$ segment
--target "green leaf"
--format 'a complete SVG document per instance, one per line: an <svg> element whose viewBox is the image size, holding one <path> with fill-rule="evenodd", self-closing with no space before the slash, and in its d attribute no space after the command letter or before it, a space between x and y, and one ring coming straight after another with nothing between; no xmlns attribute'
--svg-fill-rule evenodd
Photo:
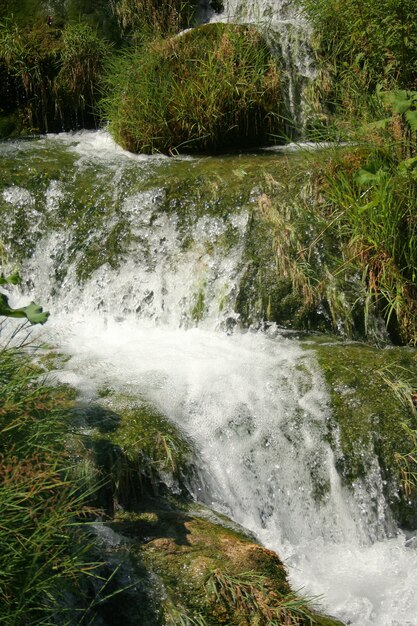
<svg viewBox="0 0 417 626"><path fill-rule="evenodd" d="M417 132L417 111L412 110L414 111L407 111L405 115L406 120L410 128L413 132Z"/></svg>
<svg viewBox="0 0 417 626"><path fill-rule="evenodd" d="M411 107L413 103L411 102L413 101L406 99L408 100L396 100L392 105L392 109L394 113L403 114L407 112Z"/></svg>
<svg viewBox="0 0 417 626"><path fill-rule="evenodd" d="M365 58L365 54L362 52L361 52L356 55L354 60L354 64L357 65Z"/></svg>
<svg viewBox="0 0 417 626"><path fill-rule="evenodd" d="M361 214L372 209L376 208L378 205L379 204L377 199L375 199L368 203L367 203L359 208L359 214Z"/></svg>
<svg viewBox="0 0 417 626"><path fill-rule="evenodd" d="M397 168L398 172L401 174L407 173L413 170L417 167L417 157L411 157L400 162Z"/></svg>
<svg viewBox="0 0 417 626"><path fill-rule="evenodd" d="M391 116L392 117L383 118L383 119L368 123L363 127L366 129L385 129L390 123L394 121L395 117Z"/></svg>
<svg viewBox="0 0 417 626"><path fill-rule="evenodd" d="M378 185L383 179L387 177L388 173L384 168L378 167L374 164L369 164L363 168L358 171L355 175L355 181L359 186L372 185Z"/></svg>
<svg viewBox="0 0 417 626"><path fill-rule="evenodd" d="M247 174L247 173L244 169L240 168L234 170L232 170L233 174L237 177L241 179L245 177Z"/></svg>
<svg viewBox="0 0 417 626"><path fill-rule="evenodd" d="M4 294L0 294L0 314L7 317L20 318L26 317L31 324L44 324L47 320L49 316L49 312L44 312L42 307L32 302L28 306L15 309L11 308L8 302L8 297Z"/></svg>
<svg viewBox="0 0 417 626"><path fill-rule="evenodd" d="M407 100L407 91L403 90L393 91L384 91L380 90L379 93L385 102L387 104L391 106L398 100Z"/></svg>
<svg viewBox="0 0 417 626"><path fill-rule="evenodd" d="M387 105L390 106L393 112L401 115L407 112L415 103L417 99L417 92L413 91L397 90L399 91L381 91L379 92L382 97Z"/></svg>
<svg viewBox="0 0 417 626"><path fill-rule="evenodd" d="M5 276L2 272L0 275L0 286L11 284L16 285L21 284L21 278L17 270L10 275L11 276Z"/></svg>

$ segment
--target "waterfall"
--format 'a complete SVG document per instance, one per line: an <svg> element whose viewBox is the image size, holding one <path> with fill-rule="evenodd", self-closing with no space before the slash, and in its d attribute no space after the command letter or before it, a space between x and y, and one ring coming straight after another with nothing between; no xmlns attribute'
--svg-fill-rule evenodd
<svg viewBox="0 0 417 626"><path fill-rule="evenodd" d="M311 46L311 30L299 7L293 0L225 0L224 5L224 10L219 14L210 11L204 16L214 22L218 21L230 23L250 23L261 29L265 35L273 53L282 64L284 77L286 108L292 118L292 122L299 134L304 129L308 107L306 91L309 85L316 75L314 56Z"/></svg>
<svg viewBox="0 0 417 626"><path fill-rule="evenodd" d="M395 528L383 495L383 478L376 459L370 460L370 473L351 488L343 484L335 468L341 454L331 412L328 391L312 351L306 351L300 341L275 327L240 329L236 305L240 281L248 261L245 247L261 178L271 169L279 171L280 155L270 153L210 158L176 158L134 156L118 148L104 131L48 136L37 140L3 143L0 148L5 166L5 183L0 193L2 216L0 239L6 242L10 258L20 259L25 292L13 294L16 306L31 297L51 310L50 322L38 332L41 339L70 357L56 374L60 380L75 385L86 399L93 399L103 389L146 399L170 419L194 442L206 486L195 484L195 495L252 531L264 545L277 551L287 564L293 588L318 597L323 609L354 626L417 626L417 554L413 541Z"/></svg>

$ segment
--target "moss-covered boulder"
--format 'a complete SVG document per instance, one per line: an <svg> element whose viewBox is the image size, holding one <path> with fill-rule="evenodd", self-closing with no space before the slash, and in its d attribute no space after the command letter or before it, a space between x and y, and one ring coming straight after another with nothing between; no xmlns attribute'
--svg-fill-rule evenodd
<svg viewBox="0 0 417 626"><path fill-rule="evenodd" d="M276 554L258 544L239 527L226 518L201 505L187 504L170 496L169 500L146 500L138 507L118 511L112 520L98 531L97 542L106 555L107 560L122 564L115 578L125 574L138 594L137 598L130 590L129 605L123 623L159 626L264 626L277 624L340 626L340 621L321 615L311 609L307 600L293 593L288 583L285 567ZM107 617L106 624L113 624L108 615L117 614L117 607L127 593L121 588L121 597L110 597L98 610Z"/></svg>
<svg viewBox="0 0 417 626"><path fill-rule="evenodd" d="M360 343L333 342L323 338L315 340L305 346L315 350L330 393L332 414L337 426L337 441L333 445L341 447L337 467L346 484L354 487L359 480L371 480L377 492L377 481L397 521L406 528L415 528L417 521L417 466L415 461L417 444L417 411L416 407L417 373L417 355L415 349L401 348L391 348L379 349Z"/></svg>
<svg viewBox="0 0 417 626"><path fill-rule="evenodd" d="M170 493L180 494L186 498L190 496L188 486L196 472L194 464L194 454L191 444L181 432L164 416L146 403L128 396L112 395L110 390L104 389L101 393L103 397L96 402L81 406L75 410L72 420L72 425L75 431L84 433L84 450L76 448L72 452L79 462L79 470L83 473L89 473L94 484L98 481L95 503L110 515L121 507L137 505L146 497L165 496ZM70 445L76 444L78 440L70 441Z"/></svg>
<svg viewBox="0 0 417 626"><path fill-rule="evenodd" d="M330 625L338 623L311 612L305 599L296 596L289 587L284 566L276 554L254 542L238 530L225 527L224 522L211 513L211 519L205 519L204 511L200 516L186 514L172 521L172 533L148 542L142 546L140 552L145 563L161 579L167 597L164 603L165 624L183 623L180 619L211 626L224 624L240 626L293 623L301 625L313 623ZM179 525L183 531L182 540L178 535Z"/></svg>
<svg viewBox="0 0 417 626"><path fill-rule="evenodd" d="M85 450L73 448L73 454L85 455L79 462L81 469L90 463L99 477L98 503L105 514L102 522L92 524L94 555L103 564L99 573L106 582L102 588L97 580L84 589L85 598L98 596L88 607L88 616L108 626L122 622L127 626L139 623L145 626L265 626L275 624L338 626L339 622L316 613L309 600L294 593L288 582L285 568L277 554L259 545L250 534L226 517L201 504L192 503L186 486L194 471L192 445L165 417L140 400L114 393L111 388L102 388L95 402L76 410L72 420L73 430L84 432Z"/></svg>
<svg viewBox="0 0 417 626"><path fill-rule="evenodd" d="M228 24L209 24L190 30L170 39L156 40L119 58L108 75L108 95L104 107L114 138L125 148L134 152L217 151L267 143L275 139L282 131L282 78L276 61L271 54L262 35L253 27Z"/></svg>

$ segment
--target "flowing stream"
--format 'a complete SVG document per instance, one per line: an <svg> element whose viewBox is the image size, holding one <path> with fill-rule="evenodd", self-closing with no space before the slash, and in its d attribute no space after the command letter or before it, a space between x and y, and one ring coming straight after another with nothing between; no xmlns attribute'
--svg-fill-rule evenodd
<svg viewBox="0 0 417 626"><path fill-rule="evenodd" d="M236 303L248 258L246 244L261 179L284 170L284 155L268 152L230 157L175 158L133 156L118 148L103 130L8 142L0 146L3 165L3 185L0 202L3 217L0 236L13 257L20 260L25 293L14 293L14 305L35 299L51 311L51 318L40 332L41 339L70 357L57 377L76 386L87 401L103 389L148 399L193 440L206 487L195 486L195 495L252 531L264 545L277 551L287 563L292 587L319 598L322 609L354 626L417 626L417 555L415 541L396 529L383 496L383 481L376 459L370 459L368 476L350 488L343 485L334 465L339 455L336 427L332 426L334 446L328 444L332 419L327 388L312 351L306 350L297 338L274 327L240 329Z"/></svg>

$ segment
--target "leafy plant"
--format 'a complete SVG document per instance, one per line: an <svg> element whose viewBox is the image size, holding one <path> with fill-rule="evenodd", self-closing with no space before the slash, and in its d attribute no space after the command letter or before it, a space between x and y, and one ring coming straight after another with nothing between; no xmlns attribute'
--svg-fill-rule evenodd
<svg viewBox="0 0 417 626"><path fill-rule="evenodd" d="M368 73L375 86L379 82L385 81L388 86L394 84L408 87L416 80L417 65L416 61L417 41L417 29L414 18L415 6L413 0L369 0L365 3L358 0L346 0L342 3L337 0L301 0L301 4L319 33L321 49L326 57L337 64L336 72L343 72L347 65L353 66L355 60L362 64L362 68Z"/></svg>
<svg viewBox="0 0 417 626"><path fill-rule="evenodd" d="M25 317L32 324L44 324L47 320L49 316L49 312L44 312L42 307L32 302L28 306L19 308L13 308L9 306L8 298L4 293L0 293L0 315L8 317L21 318ZM7 277L2 272L0 275L0 287L3 286L13 284L13 285L20 284L20 278L19 273L15 272Z"/></svg>

